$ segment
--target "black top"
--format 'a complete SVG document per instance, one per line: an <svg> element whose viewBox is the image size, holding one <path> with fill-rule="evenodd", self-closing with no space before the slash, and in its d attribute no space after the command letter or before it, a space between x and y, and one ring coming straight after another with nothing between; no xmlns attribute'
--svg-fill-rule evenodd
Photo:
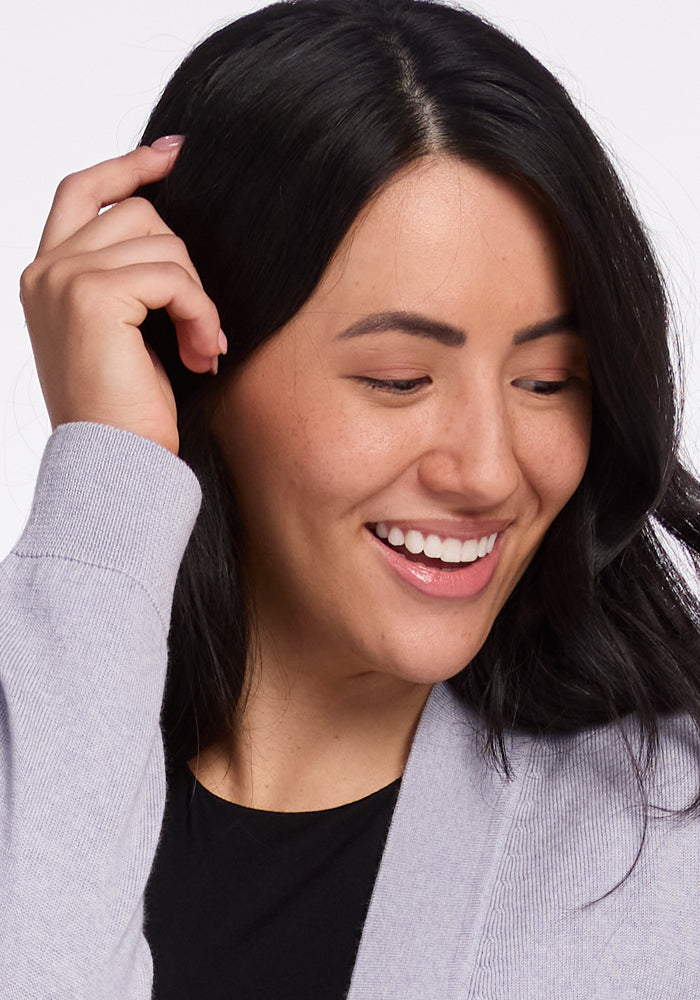
<svg viewBox="0 0 700 1000"><path fill-rule="evenodd" d="M332 809L302 813L280 813L255 810L230 803L208 792L184 766L170 777L164 828L146 895L146 934L154 959L154 1000L340 1000L346 996L361 933L401 779L364 799Z"/></svg>

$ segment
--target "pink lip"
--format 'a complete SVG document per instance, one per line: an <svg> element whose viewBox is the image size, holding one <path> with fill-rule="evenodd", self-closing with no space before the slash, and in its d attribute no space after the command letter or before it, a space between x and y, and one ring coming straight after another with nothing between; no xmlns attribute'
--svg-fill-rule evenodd
<svg viewBox="0 0 700 1000"><path fill-rule="evenodd" d="M491 553L459 569L441 569L405 558L402 554L385 544L368 530L371 540L390 568L405 582L419 592L432 597L462 599L474 597L484 590L490 583L498 563L502 538L502 534L499 535Z"/></svg>

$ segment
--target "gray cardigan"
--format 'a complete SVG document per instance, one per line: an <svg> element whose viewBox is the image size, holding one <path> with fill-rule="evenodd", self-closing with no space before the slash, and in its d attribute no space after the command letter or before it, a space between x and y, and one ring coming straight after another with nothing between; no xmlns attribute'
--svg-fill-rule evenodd
<svg viewBox="0 0 700 1000"><path fill-rule="evenodd" d="M3 1000L145 1000L150 996L151 960L142 932L143 892L156 847L166 792L158 718L165 672L167 630L175 576L200 503L199 485L185 464L147 439L95 424L60 426L47 445L29 525L0 570L0 993ZM510 742L515 775L508 780L484 757L481 722L440 684L428 699L412 748L358 952L348 1000L551 1000L661 998L696 1000L700 993L700 819L651 813L640 858L627 880L611 892L635 861L643 833L640 793L619 733L607 727L547 741L515 735ZM679 806L692 799L700 771L700 746L684 719L670 719L663 724L661 763L648 795L657 806Z"/></svg>

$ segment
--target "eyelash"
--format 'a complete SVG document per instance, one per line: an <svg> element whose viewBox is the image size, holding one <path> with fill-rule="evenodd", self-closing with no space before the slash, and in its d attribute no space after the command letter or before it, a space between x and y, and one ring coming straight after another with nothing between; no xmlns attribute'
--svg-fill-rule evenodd
<svg viewBox="0 0 700 1000"><path fill-rule="evenodd" d="M385 380L368 377L362 377L361 381L371 389L389 392L399 395L409 395L416 391L421 385L429 384L431 380L427 375L422 377L410 379L389 379Z"/></svg>
<svg viewBox="0 0 700 1000"><path fill-rule="evenodd" d="M517 379L512 384L529 392L535 395L544 396L550 396L562 392L571 386L575 380L571 377L561 380Z"/></svg>
<svg viewBox="0 0 700 1000"><path fill-rule="evenodd" d="M389 379L385 380L368 377L361 377L361 381L371 389L382 391L404 396L410 395L418 390L421 385L429 384L431 380L427 375L419 378L409 379ZM515 380L512 384L535 395L544 396L554 395L565 390L573 383L574 379L570 377L563 380L553 380L521 379Z"/></svg>

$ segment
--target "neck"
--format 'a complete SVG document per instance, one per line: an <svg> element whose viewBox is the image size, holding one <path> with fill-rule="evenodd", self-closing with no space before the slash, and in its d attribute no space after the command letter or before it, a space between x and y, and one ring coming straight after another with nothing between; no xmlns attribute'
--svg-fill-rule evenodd
<svg viewBox="0 0 700 1000"><path fill-rule="evenodd" d="M261 656L258 667L251 671L250 688L231 735L210 747L189 764L206 788L223 798L258 809L287 812L308 811L329 808L357 800L391 783L403 773L420 714L430 691L430 685L418 684L377 672L364 671L340 673L336 664L283 668L275 656Z"/></svg>

